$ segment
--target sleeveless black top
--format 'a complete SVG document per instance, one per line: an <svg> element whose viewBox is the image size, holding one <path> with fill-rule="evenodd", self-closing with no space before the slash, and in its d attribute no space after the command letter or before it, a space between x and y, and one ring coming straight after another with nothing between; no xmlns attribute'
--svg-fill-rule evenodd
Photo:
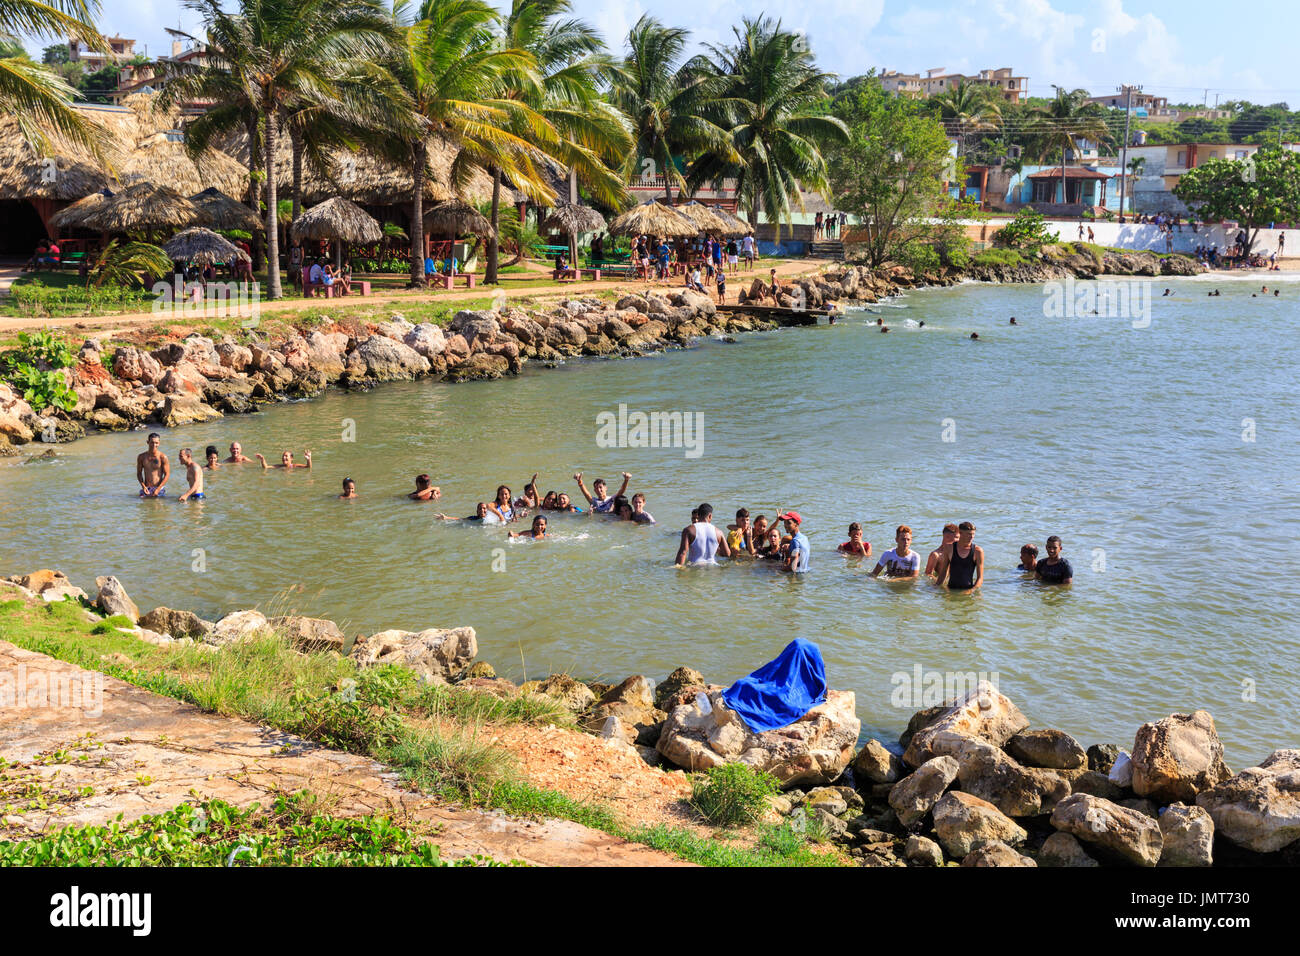
<svg viewBox="0 0 1300 956"><path fill-rule="evenodd" d="M973 588L975 579L976 561L974 555L974 547L973 543L967 556L963 559L958 553L958 546L954 542L949 569L948 588L953 589L968 589Z"/></svg>

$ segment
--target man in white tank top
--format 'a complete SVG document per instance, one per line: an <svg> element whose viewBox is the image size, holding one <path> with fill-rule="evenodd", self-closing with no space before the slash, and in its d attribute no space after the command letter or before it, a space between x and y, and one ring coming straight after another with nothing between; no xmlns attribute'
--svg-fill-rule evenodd
<svg viewBox="0 0 1300 956"><path fill-rule="evenodd" d="M697 521L683 529L679 547L676 557L676 564L679 568L687 563L695 565L716 565L716 554L721 553L723 557L731 557L731 552L724 536L711 522L713 509L710 504L704 503L697 508Z"/></svg>

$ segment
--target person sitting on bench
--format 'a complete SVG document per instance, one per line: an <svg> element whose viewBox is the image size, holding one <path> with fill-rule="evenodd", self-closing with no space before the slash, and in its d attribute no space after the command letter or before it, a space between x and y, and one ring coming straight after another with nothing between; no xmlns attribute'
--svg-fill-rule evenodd
<svg viewBox="0 0 1300 956"><path fill-rule="evenodd" d="M427 255L424 261L424 276L426 284L429 283L437 272L437 268L434 260L431 255Z"/></svg>
<svg viewBox="0 0 1300 956"><path fill-rule="evenodd" d="M577 280L577 270L569 266L567 256L563 253L557 253L555 261L555 269L552 277L557 281L563 281L571 278Z"/></svg>

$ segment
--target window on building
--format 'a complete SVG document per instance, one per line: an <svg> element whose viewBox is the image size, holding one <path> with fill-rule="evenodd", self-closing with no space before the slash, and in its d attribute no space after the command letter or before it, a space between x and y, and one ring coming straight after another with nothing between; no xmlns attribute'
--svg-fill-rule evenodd
<svg viewBox="0 0 1300 956"><path fill-rule="evenodd" d="M1185 150L1180 150L1177 154L1176 166L1182 167L1186 165L1187 153Z"/></svg>

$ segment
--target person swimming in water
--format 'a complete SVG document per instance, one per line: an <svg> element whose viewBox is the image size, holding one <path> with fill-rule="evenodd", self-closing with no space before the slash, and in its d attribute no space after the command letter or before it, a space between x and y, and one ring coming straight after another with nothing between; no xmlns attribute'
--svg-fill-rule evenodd
<svg viewBox="0 0 1300 956"><path fill-rule="evenodd" d="M1038 558L1038 548L1031 543L1027 543L1020 548L1020 563L1017 568L1017 570L1031 574L1035 574Z"/></svg>
<svg viewBox="0 0 1300 956"><path fill-rule="evenodd" d="M280 464L274 466L268 465L264 456L260 454L255 455L264 470L272 468L282 468L288 470L292 470L296 468L305 468L310 469L312 466L312 454L310 450L305 451L304 455L306 464L302 464L293 462L293 453L287 450L282 453Z"/></svg>
<svg viewBox="0 0 1300 956"><path fill-rule="evenodd" d="M1018 325L1016 318L1012 316L1009 321L1009 325L1014 326Z"/></svg>
<svg viewBox="0 0 1300 956"><path fill-rule="evenodd" d="M940 558L951 545L956 541L958 534L957 524L949 523L944 525L941 534L941 544L929 554L924 572L928 577L936 572Z"/></svg>
<svg viewBox="0 0 1300 956"><path fill-rule="evenodd" d="M1046 540L1046 557L1038 561L1035 570L1035 574L1037 579L1047 584L1058 585L1070 585L1072 581L1072 568L1068 561L1060 555L1063 549L1062 541L1059 536L1053 535Z"/></svg>
<svg viewBox="0 0 1300 956"><path fill-rule="evenodd" d="M530 538L534 540L542 539L547 537L547 520L545 516L538 515L533 518L530 530L521 532L510 532L508 537L515 538Z"/></svg>
<svg viewBox="0 0 1300 956"><path fill-rule="evenodd" d="M848 526L849 540L839 545L837 551L849 556L869 556L872 550L870 543L863 540L863 533L860 523L854 522Z"/></svg>
<svg viewBox="0 0 1300 956"><path fill-rule="evenodd" d="M912 531L908 525L899 525L896 530L896 547L883 553L869 576L876 579L883 569L889 579L909 579L918 577L920 573L920 563L919 554L911 549Z"/></svg>
<svg viewBox="0 0 1300 956"><path fill-rule="evenodd" d="M731 551L724 536L712 523L713 508L709 503L702 503L694 511L692 516L695 520L682 530L679 547L675 561L676 567L682 567L687 563L694 565L716 565L716 554L731 558Z"/></svg>
<svg viewBox="0 0 1300 956"><path fill-rule="evenodd" d="M442 513L438 513L434 516L443 521L463 521L473 523L482 523L485 517L489 512L489 507L487 502L478 502L476 508L476 514L462 518L454 518Z"/></svg>
<svg viewBox="0 0 1300 956"><path fill-rule="evenodd" d="M230 446L230 457L225 460L225 463L235 464L251 462L253 459L243 455L241 445L237 442L233 442Z"/></svg>
<svg viewBox="0 0 1300 956"><path fill-rule="evenodd" d="M592 491L589 492L583 480L582 472L578 472L573 475L582 493L590 505L593 513L602 514L613 513L615 498L625 495L631 475L626 472L622 473L623 482L616 494L611 496L607 494L607 484L604 479L597 479L593 484Z"/></svg>
<svg viewBox="0 0 1300 956"><path fill-rule="evenodd" d="M754 520L754 525L751 537L751 541L754 557L774 559L779 557L780 539L778 531L765 515L759 515Z"/></svg>
<svg viewBox="0 0 1300 956"><path fill-rule="evenodd" d="M415 478L415 491L407 495L408 499L420 501L434 501L441 498L440 488L432 485L430 475L422 474Z"/></svg>
<svg viewBox="0 0 1300 956"><path fill-rule="evenodd" d="M162 497L165 493L165 487L170 476L170 462L160 451L160 434L151 432L147 438L147 451L137 456L137 479L140 486L139 497L145 498Z"/></svg>
<svg viewBox="0 0 1300 956"><path fill-rule="evenodd" d="M342 482L342 493L338 497L342 499L348 500L357 498L356 485L354 480L349 477L345 477Z"/></svg>
<svg viewBox="0 0 1300 956"><path fill-rule="evenodd" d="M645 510L646 496L642 493L635 493L631 500L631 508L632 512L629 520L642 524L652 524L656 523L654 518L649 512Z"/></svg>
<svg viewBox="0 0 1300 956"><path fill-rule="evenodd" d="M186 491L178 497L178 501L199 500L206 498L203 490L204 484L202 470L193 459L191 449L183 447L178 454L178 459L185 468L188 487Z"/></svg>
<svg viewBox="0 0 1300 956"><path fill-rule="evenodd" d="M206 463L204 467L210 470L215 470L220 467L219 452L215 446L210 445L205 448L205 455Z"/></svg>
<svg viewBox="0 0 1300 956"><path fill-rule="evenodd" d="M753 529L750 523L750 515L749 510L743 507L737 510L734 524L728 525L727 542L734 558L742 555L753 556L754 551L752 535Z"/></svg>
<svg viewBox="0 0 1300 956"><path fill-rule="evenodd" d="M516 516L512 503L512 491L507 485L500 485L497 490L494 500L488 504L488 512L495 516L501 524L507 523L515 520Z"/></svg>

